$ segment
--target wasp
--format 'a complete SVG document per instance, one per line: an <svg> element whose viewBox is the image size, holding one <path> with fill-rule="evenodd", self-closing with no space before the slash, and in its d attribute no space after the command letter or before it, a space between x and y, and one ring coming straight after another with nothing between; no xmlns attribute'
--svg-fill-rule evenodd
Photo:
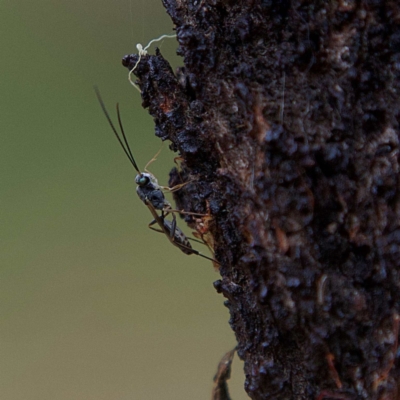
<svg viewBox="0 0 400 400"><path fill-rule="evenodd" d="M176 219L174 216L172 221L166 220L162 214L161 216L157 214L156 210L150 202L145 205L147 205L154 218L154 220L149 224L149 228L158 232L164 233L173 245L177 247L184 253L188 255L194 254L200 256L209 260L215 263L219 264L219 262L214 259L207 256L192 248L189 240L204 244L204 243L198 240L192 238L188 238L183 232L182 230L177 227L176 223ZM161 229L157 229L152 226L157 223Z"/></svg>
<svg viewBox="0 0 400 400"><path fill-rule="evenodd" d="M149 228L158 232L164 233L172 244L177 247L184 253L189 255L194 254L220 264L216 260L203 254L192 248L189 239L203 244L203 242L188 237L177 226L175 213L198 216L202 216L202 214L173 209L170 203L166 200L163 190L174 192L188 183L179 184L171 188L159 185L158 181L154 175L146 169L156 158L158 153L149 161L142 172L137 165L125 134L118 103L116 107L119 127L121 132L120 136L108 112L97 88L95 88L96 94L99 102L111 128L124 152L137 173L135 180L137 186L136 190L139 197L142 201L149 209L154 219L148 224ZM172 221L165 219L168 214L172 214ZM156 223L159 229L153 227ZM156 213L159 210L161 214Z"/></svg>

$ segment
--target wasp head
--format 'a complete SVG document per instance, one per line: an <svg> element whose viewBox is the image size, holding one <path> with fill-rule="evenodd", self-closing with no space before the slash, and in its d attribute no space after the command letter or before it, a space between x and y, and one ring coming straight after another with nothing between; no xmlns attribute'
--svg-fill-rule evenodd
<svg viewBox="0 0 400 400"><path fill-rule="evenodd" d="M159 188L159 185L157 179L150 173L143 172L143 173L138 174L135 179L136 184L140 187L152 186L154 189Z"/></svg>

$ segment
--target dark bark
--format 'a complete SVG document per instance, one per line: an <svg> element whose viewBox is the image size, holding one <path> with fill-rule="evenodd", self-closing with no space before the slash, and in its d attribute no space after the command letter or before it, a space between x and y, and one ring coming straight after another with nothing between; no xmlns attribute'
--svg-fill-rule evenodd
<svg viewBox="0 0 400 400"><path fill-rule="evenodd" d="M184 65L175 75L158 51L155 56L144 56L135 71L142 91L143 103L154 117L157 136L172 143L171 148L182 154L182 172L171 171L171 185L183 178L192 182L176 193L177 206L188 211L210 212L210 217L201 221L186 217L187 222L202 234L220 262L221 279L214 285L226 297L231 316L230 324L237 337L239 355L245 362L246 390L252 399L396 399L399 376L397 353L400 290L399 273L400 242L399 151L400 87L400 6L398 1L359 0L319 1L296 1L164 0L165 6L175 25ZM138 57L134 55L125 57L124 64L132 68Z"/></svg>

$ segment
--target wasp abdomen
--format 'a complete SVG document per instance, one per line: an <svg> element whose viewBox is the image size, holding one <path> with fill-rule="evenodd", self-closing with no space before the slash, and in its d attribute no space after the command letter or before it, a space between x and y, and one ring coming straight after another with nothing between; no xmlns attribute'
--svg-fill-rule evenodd
<svg viewBox="0 0 400 400"><path fill-rule="evenodd" d="M188 254L188 255L193 254L193 250L191 245L188 239L184 233L176 226L175 226L173 239L174 239L175 244L176 243L184 246L188 248L186 249L182 247L179 247L183 253ZM172 226L172 222L168 221L169 220L164 220L164 224L165 228L170 235L173 228Z"/></svg>

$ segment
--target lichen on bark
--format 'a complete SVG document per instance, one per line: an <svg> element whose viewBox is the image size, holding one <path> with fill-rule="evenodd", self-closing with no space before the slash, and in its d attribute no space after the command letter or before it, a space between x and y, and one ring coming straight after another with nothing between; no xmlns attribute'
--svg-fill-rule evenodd
<svg viewBox="0 0 400 400"><path fill-rule="evenodd" d="M154 118L156 135L171 142L171 148L180 153L182 171L171 171L171 184L183 178L191 182L175 193L177 208L210 214L209 234L220 266L221 279L214 285L225 297L231 316L230 323L238 342L238 354L245 361L246 391L252 399L397 399L399 375L397 353L400 307L400 255L399 138L400 99L400 6L398 1L355 0L321 1L296 1L164 0L164 4L175 25L184 65L175 74L161 54L143 56L135 71L142 92L143 104ZM123 64L131 69L137 60L136 54L124 57ZM192 228L196 226L193 217L185 216Z"/></svg>

